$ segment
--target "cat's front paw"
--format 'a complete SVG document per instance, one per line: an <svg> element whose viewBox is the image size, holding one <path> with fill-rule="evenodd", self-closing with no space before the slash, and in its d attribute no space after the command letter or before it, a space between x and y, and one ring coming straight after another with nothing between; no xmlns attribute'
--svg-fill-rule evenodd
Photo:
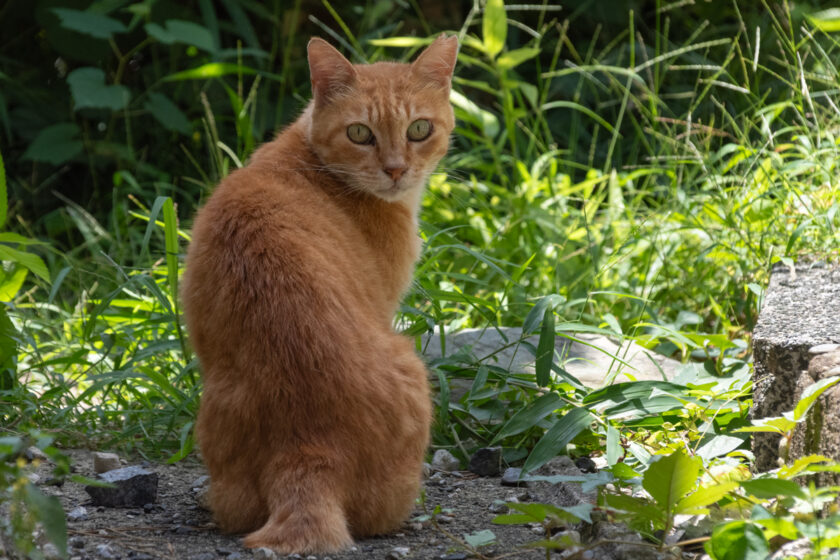
<svg viewBox="0 0 840 560"><path fill-rule="evenodd" d="M348 530L346 522L343 516L327 516L297 515L287 518L282 522L274 522L270 520L260 529L246 536L243 541L245 546L251 548L269 548L282 554L334 553L348 548L353 545L353 540Z"/></svg>

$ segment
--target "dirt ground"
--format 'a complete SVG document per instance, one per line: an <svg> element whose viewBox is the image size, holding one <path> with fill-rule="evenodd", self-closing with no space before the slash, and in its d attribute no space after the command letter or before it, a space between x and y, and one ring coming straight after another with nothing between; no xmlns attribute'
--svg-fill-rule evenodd
<svg viewBox="0 0 840 560"><path fill-rule="evenodd" d="M188 460L174 465L138 463L159 474L157 503L143 508L109 508L93 506L82 485L68 481L63 487L43 486L44 491L59 497L66 513L82 505L88 514L79 520L68 519L69 557L74 560L93 560L115 558L138 560L156 558L199 560L252 558L261 555L243 547L239 537L220 534L213 523L210 513L199 506L193 488L196 480L207 472L198 461ZM494 526L491 520L499 514L490 510L495 501L517 499L524 501L531 499L527 489L501 486L499 477L480 478L468 472L436 474L425 483L427 512L439 506L444 510L437 527L428 521L416 520L425 513L420 506L399 533L358 541L352 549L338 554L302 557L293 555L287 558L304 558L322 560L403 559L435 559L458 560L472 557L455 539L486 529L492 530L497 538L496 543L481 548L483 555L530 559L545 558L545 552L521 548L526 544L541 539L538 529L526 526ZM92 454L86 451L68 451L77 474L94 477ZM38 470L43 472L42 480L49 476L49 466L45 465Z"/></svg>

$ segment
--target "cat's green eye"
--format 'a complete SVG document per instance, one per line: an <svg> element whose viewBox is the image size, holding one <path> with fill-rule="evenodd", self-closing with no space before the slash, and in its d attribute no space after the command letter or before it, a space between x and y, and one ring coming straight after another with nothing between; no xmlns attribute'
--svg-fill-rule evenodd
<svg viewBox="0 0 840 560"><path fill-rule="evenodd" d="M418 119L410 124L407 131L408 138L412 141L421 141L426 139L431 134L432 128L432 123L426 119Z"/></svg>
<svg viewBox="0 0 840 560"><path fill-rule="evenodd" d="M363 124L355 123L347 127L347 137L353 142L359 144L365 144L372 143L374 137L370 128Z"/></svg>

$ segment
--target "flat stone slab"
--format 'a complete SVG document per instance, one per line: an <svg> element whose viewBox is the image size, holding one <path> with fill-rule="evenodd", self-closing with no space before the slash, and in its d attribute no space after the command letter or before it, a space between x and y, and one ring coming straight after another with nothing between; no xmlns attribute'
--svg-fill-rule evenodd
<svg viewBox="0 0 840 560"><path fill-rule="evenodd" d="M774 267L753 337L754 375L754 399L751 414L754 419L778 416L795 408L797 392L802 390L800 376L808 368L811 355L808 350L819 345L840 343L840 269L818 264L798 267L794 271L787 267ZM756 470L763 471L775 468L778 462L780 436L757 432L752 439Z"/></svg>
<svg viewBox="0 0 840 560"><path fill-rule="evenodd" d="M681 367L681 363L646 349L632 341L627 341L620 345L601 335L569 333L576 341L558 336L555 341L556 363L586 386L596 388L611 383L636 380L668 380L674 378ZM523 330L518 327L499 327L483 329L467 329L446 335L446 355L450 356L467 347L478 361L518 372L534 373L535 357L524 341L537 348L539 337L535 335L523 338ZM440 337L427 335L424 339L423 353L429 358L441 358L442 354Z"/></svg>

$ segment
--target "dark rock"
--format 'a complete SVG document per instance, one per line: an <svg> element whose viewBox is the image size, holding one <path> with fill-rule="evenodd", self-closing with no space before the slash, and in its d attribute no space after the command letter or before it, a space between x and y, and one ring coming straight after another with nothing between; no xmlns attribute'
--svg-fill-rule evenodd
<svg viewBox="0 0 840 560"><path fill-rule="evenodd" d="M245 557L239 552L234 552L226 556L227 560L241 560Z"/></svg>
<svg viewBox="0 0 840 560"><path fill-rule="evenodd" d="M528 482L519 480L523 469L510 467L506 469L501 479L501 485L506 486L511 486L515 487L524 486L522 487L528 486Z"/></svg>
<svg viewBox="0 0 840 560"><path fill-rule="evenodd" d="M218 546L215 550L216 554L220 556L228 556L234 553L234 551L230 549L219 547Z"/></svg>
<svg viewBox="0 0 840 560"><path fill-rule="evenodd" d="M113 484L115 487L104 487L86 486L85 490L92 499L94 505L110 507L139 506L157 501L158 473L136 466L132 466L109 471L98 476L99 480Z"/></svg>
<svg viewBox="0 0 840 560"><path fill-rule="evenodd" d="M532 486L533 499L538 502L552 504L563 507L575 506L584 503L595 503L596 495L594 491L583 493L580 483L572 482L561 482L554 484L547 482L534 482ZM580 477L582 473L573 460L567 456L560 456L551 460L537 470L533 474L541 476L575 476Z"/></svg>
<svg viewBox="0 0 840 560"><path fill-rule="evenodd" d="M469 470L474 473L480 476L495 476L499 474L501 465L501 447L488 447L478 449L471 457L469 463Z"/></svg>
<svg viewBox="0 0 840 560"><path fill-rule="evenodd" d="M128 558L131 560L155 560L155 557L149 554L143 552L133 551L128 552Z"/></svg>
<svg viewBox="0 0 840 560"><path fill-rule="evenodd" d="M145 513L151 513L156 509L156 505L153 503L147 503L143 505L143 509Z"/></svg>
<svg viewBox="0 0 840 560"><path fill-rule="evenodd" d="M597 467L595 463L591 458L587 457L578 457L574 462L577 468L584 473L593 473L597 471Z"/></svg>
<svg viewBox="0 0 840 560"><path fill-rule="evenodd" d="M85 547L85 539L80 536L73 536L68 539L68 545L72 548L80 549Z"/></svg>
<svg viewBox="0 0 840 560"><path fill-rule="evenodd" d="M216 560L217 556L214 552L203 552L190 556L188 560Z"/></svg>
<svg viewBox="0 0 840 560"><path fill-rule="evenodd" d="M451 553L446 555L440 556L440 560L466 560L470 557L464 552L457 552Z"/></svg>

